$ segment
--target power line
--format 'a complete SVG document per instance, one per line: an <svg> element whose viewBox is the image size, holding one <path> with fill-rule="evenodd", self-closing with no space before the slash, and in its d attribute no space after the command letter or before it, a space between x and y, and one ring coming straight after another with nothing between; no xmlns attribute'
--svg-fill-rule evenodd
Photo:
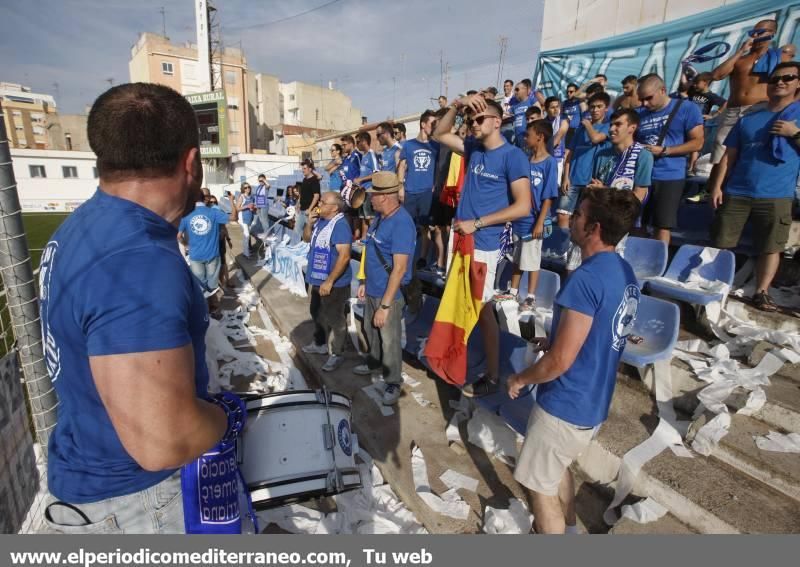
<svg viewBox="0 0 800 567"><path fill-rule="evenodd" d="M322 9L341 1L342 0L330 0L324 4L304 11L299 13L276 20L258 24L253 24L245 26L237 26L236 30L242 30L259 28L276 24L291 20Z"/></svg>

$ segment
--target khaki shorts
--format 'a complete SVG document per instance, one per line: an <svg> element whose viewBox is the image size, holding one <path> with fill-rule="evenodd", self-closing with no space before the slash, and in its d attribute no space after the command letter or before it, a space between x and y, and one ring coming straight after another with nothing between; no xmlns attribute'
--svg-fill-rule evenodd
<svg viewBox="0 0 800 567"><path fill-rule="evenodd" d="M533 239L528 241L524 241L515 236L512 255L512 262L523 272L539 271L541 267L542 251L542 239Z"/></svg>
<svg viewBox="0 0 800 567"><path fill-rule="evenodd" d="M573 425L548 413L536 403L529 418L525 439L517 461L514 478L523 485L538 493L549 496L556 496L562 479L567 469L588 447L599 427L584 428Z"/></svg>
<svg viewBox="0 0 800 567"><path fill-rule="evenodd" d="M753 246L757 254L779 253L783 251L788 241L792 220L792 198L772 199L724 195L722 206L718 209L711 227L712 237L715 247L727 249L736 247L745 225L749 220L752 224Z"/></svg>

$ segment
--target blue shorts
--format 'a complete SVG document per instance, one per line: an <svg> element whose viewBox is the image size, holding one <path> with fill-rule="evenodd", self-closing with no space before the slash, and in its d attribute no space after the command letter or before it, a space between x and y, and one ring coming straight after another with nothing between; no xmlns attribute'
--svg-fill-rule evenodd
<svg viewBox="0 0 800 567"><path fill-rule="evenodd" d="M566 195L560 195L557 205L556 210L557 214L563 214L572 215L576 207L582 188L581 186L570 186Z"/></svg>
<svg viewBox="0 0 800 567"><path fill-rule="evenodd" d="M420 193L405 193L403 205L414 221L416 226L429 226L431 223L430 217L433 195L431 189Z"/></svg>

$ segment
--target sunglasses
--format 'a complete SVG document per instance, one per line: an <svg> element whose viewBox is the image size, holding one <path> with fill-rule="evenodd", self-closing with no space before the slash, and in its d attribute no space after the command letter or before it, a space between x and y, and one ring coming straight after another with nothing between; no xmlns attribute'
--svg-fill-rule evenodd
<svg viewBox="0 0 800 567"><path fill-rule="evenodd" d="M778 84L780 82L787 84L792 81L796 80L800 77L796 74L788 74L784 75L777 75L769 78L769 84L774 85Z"/></svg>
<svg viewBox="0 0 800 567"><path fill-rule="evenodd" d="M489 114L481 114L483 115L479 115L472 118L471 122L473 122L480 126L481 125L483 124L486 118L499 118L499 117Z"/></svg>

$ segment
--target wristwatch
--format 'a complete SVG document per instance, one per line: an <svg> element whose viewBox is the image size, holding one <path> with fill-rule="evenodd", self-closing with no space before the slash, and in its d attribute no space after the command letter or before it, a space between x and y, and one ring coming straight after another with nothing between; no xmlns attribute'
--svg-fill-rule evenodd
<svg viewBox="0 0 800 567"><path fill-rule="evenodd" d="M474 220L474 226L476 230L481 230L479 229L483 228L484 224L483 220L480 218L478 218Z"/></svg>
<svg viewBox="0 0 800 567"><path fill-rule="evenodd" d="M800 131L796 132L791 138L796 141L800 140Z"/></svg>
<svg viewBox="0 0 800 567"><path fill-rule="evenodd" d="M390 304L388 305L380 304L380 309L387 310L388 310L393 306Z"/></svg>

